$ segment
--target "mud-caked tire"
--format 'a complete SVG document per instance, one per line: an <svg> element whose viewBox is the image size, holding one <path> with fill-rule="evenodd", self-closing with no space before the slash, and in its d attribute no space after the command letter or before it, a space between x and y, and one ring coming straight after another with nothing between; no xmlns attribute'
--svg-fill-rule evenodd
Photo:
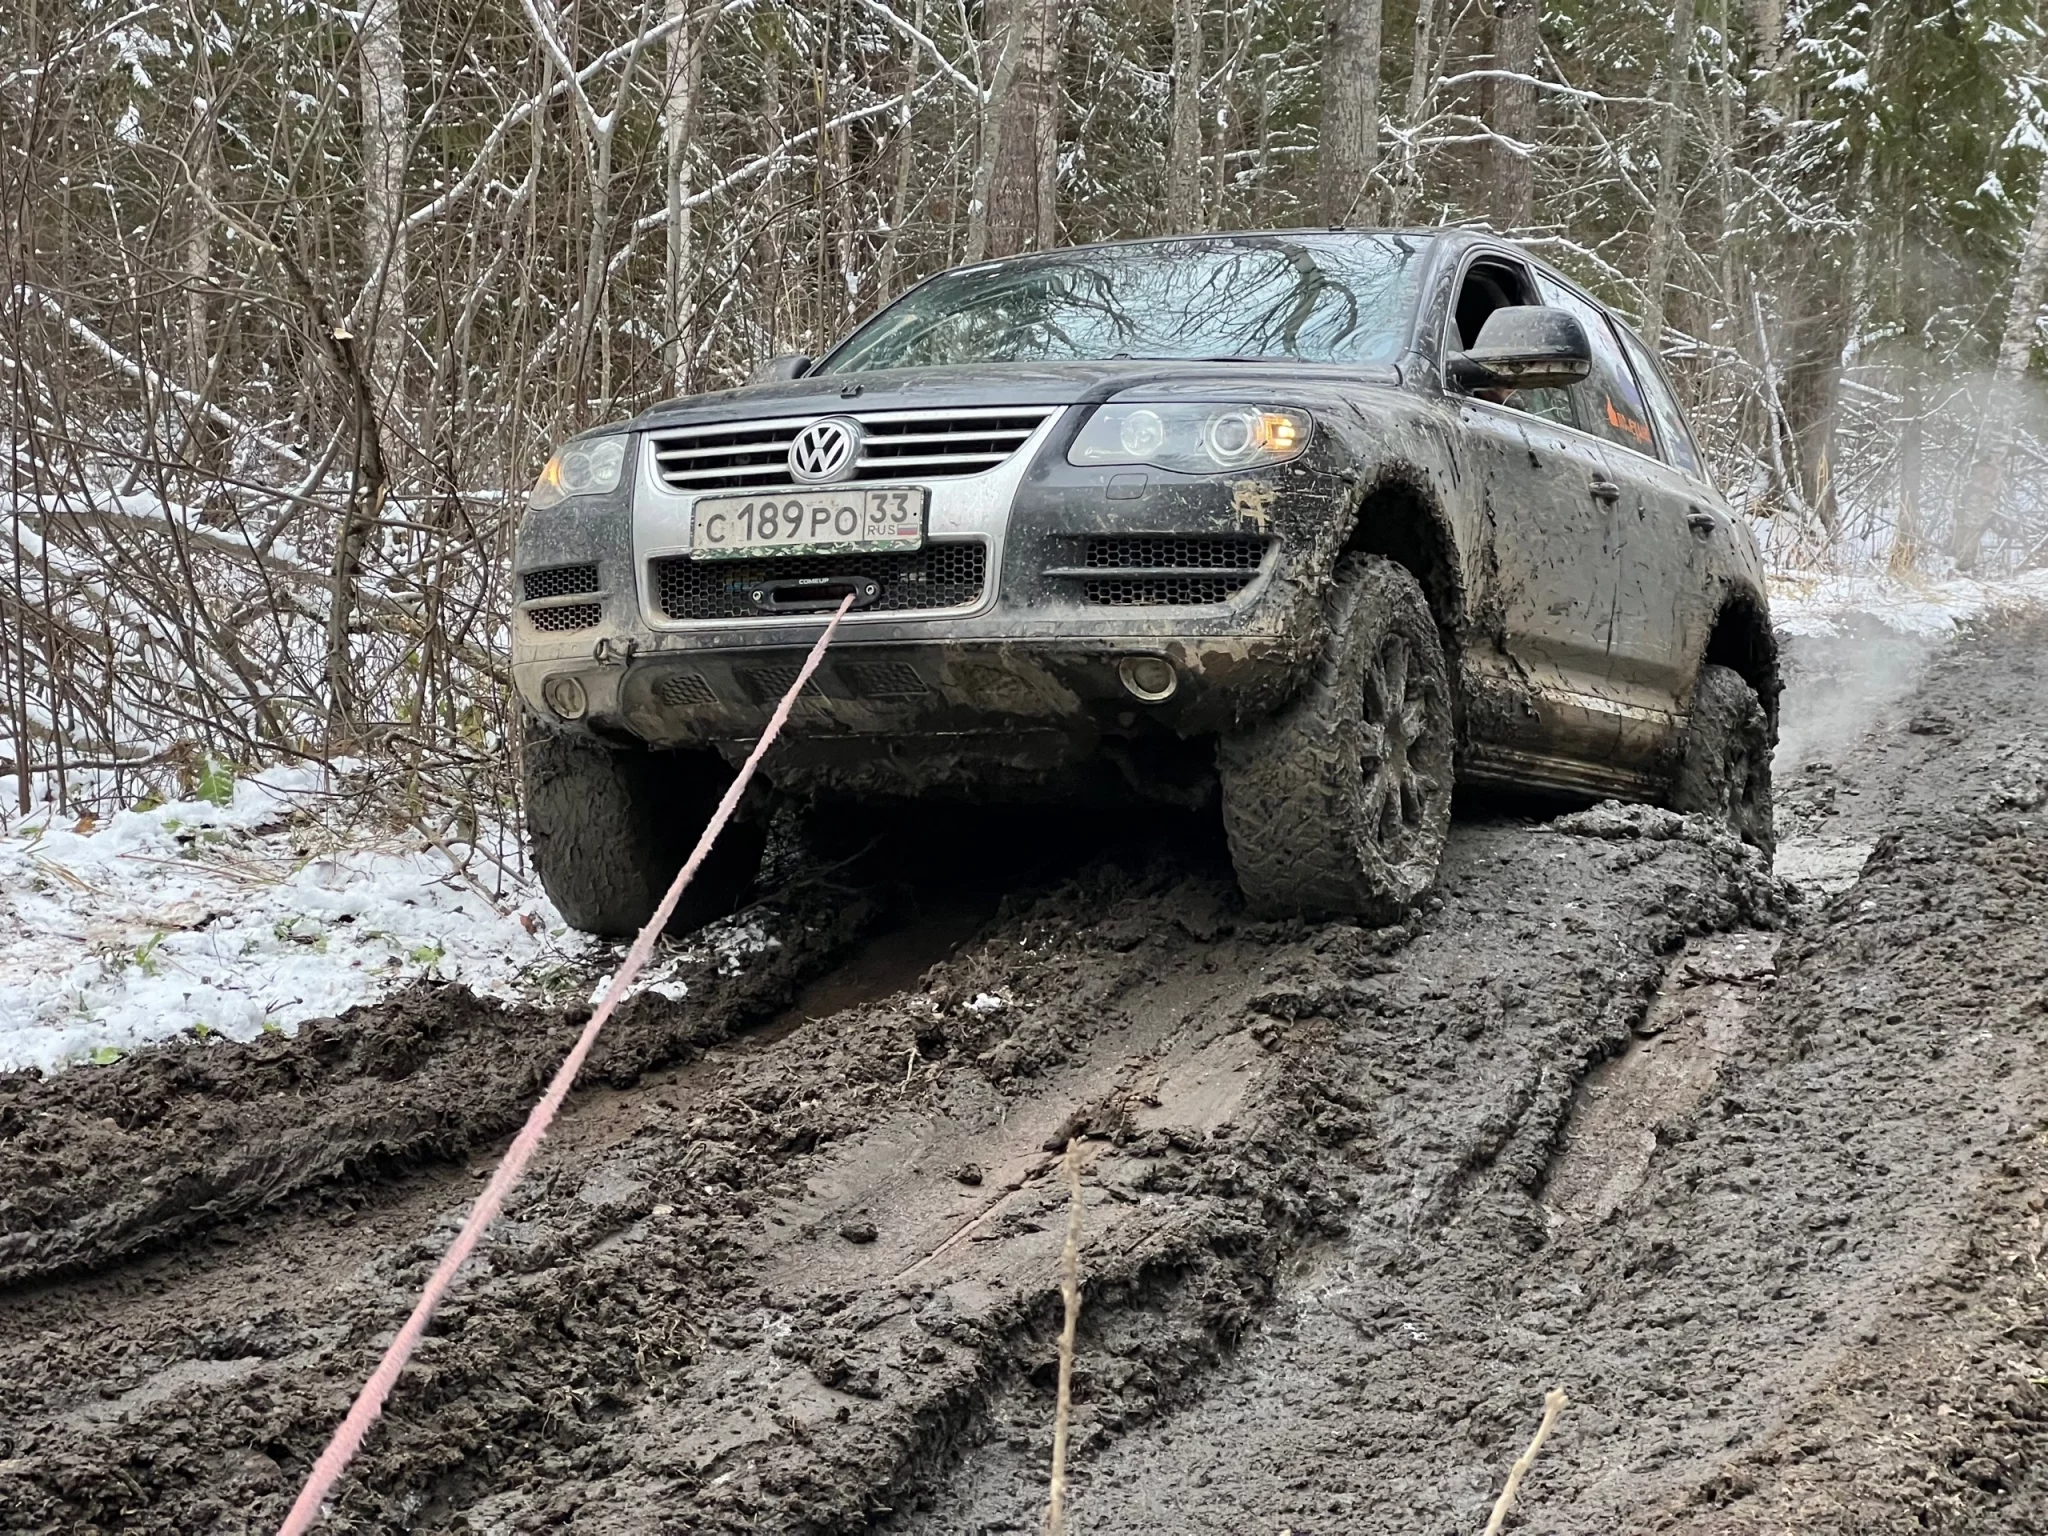
<svg viewBox="0 0 2048 1536"><path fill-rule="evenodd" d="M1771 769L1772 742L1768 715L1755 689L1736 670L1717 664L1703 665L1694 688L1687 732L1681 749L1669 799L1672 809L1711 816L1727 825L1735 835L1769 855L1775 851Z"/></svg>
<svg viewBox="0 0 2048 1536"><path fill-rule="evenodd" d="M607 937L632 936L644 926L692 849L734 776L723 760L710 751L653 751L556 731L529 717L524 730L525 817L536 867L546 892L572 928ZM766 834L765 819L758 814L736 814L683 894L667 929L682 934L733 911L746 894L759 865Z"/></svg>
<svg viewBox="0 0 2048 1536"><path fill-rule="evenodd" d="M1357 916L1373 922L1393 921L1433 884L1449 824L1454 775L1454 722L1449 668L1424 593L1409 571L1381 557L1354 556L1340 565L1325 603L1328 637L1324 651L1296 699L1252 730L1223 739L1218 754L1225 828L1239 884L1255 909L1273 913Z"/></svg>

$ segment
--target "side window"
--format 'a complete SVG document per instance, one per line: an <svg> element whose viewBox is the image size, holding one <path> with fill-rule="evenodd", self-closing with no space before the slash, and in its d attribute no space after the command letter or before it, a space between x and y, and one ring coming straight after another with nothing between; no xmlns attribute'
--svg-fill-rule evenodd
<svg viewBox="0 0 2048 1536"><path fill-rule="evenodd" d="M1474 262L1464 275L1448 326L1447 350L1461 350L1475 344L1487 318L1498 308L1534 302L1526 273L1505 263L1483 260ZM1568 392L1558 389L1479 391L1479 397L1565 425L1577 425Z"/></svg>
<svg viewBox="0 0 2048 1536"><path fill-rule="evenodd" d="M1623 344L1629 356L1653 417L1668 460L1677 467L1697 479L1706 479L1702 464L1681 412L1657 363L1644 344L1625 327L1616 326Z"/></svg>
<svg viewBox="0 0 2048 1536"><path fill-rule="evenodd" d="M1591 345L1592 369L1587 379L1570 389L1577 408L1578 423L1584 430L1654 457L1657 451L1647 406L1605 316L1587 300L1539 275L1544 304L1569 311L1582 322Z"/></svg>

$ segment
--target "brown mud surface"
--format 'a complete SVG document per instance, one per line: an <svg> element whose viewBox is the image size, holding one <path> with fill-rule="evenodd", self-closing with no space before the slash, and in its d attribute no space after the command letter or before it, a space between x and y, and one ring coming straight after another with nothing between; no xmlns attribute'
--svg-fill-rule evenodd
<svg viewBox="0 0 2048 1536"><path fill-rule="evenodd" d="M1248 921L1207 824L1189 818L1099 829L960 825L937 839L886 826L858 857L797 875L760 919L779 945L740 966L684 966L681 1001L644 995L620 1023L405 1378L322 1529L343 1532L1027 1533L1041 1525L1056 1367L1062 1146L1080 1137L1086 1207L1070 1514L1088 1533L1476 1533L1554 1383L1573 1397L1510 1528L1554 1533L2032 1531L2048 1523L2048 1232L2048 631L2009 625L1921 655L1779 765L1787 864L1821 847L1836 895L1792 888L1705 824L1642 808L1461 821L1429 908L1394 929ZM53 1079L0 1082L0 1531L256 1532L274 1527L580 1016L500 1008L440 987L249 1047L188 1043ZM1837 697L1854 649L1809 648L1788 702Z"/></svg>

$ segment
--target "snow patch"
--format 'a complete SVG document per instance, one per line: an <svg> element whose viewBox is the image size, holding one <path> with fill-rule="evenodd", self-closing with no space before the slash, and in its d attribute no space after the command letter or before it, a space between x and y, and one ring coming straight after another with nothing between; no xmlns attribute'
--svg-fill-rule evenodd
<svg viewBox="0 0 2048 1536"><path fill-rule="evenodd" d="M1850 633L1857 621L1873 621L1897 633L1935 640L1951 636L1960 625L2003 611L2048 608L2048 569L2027 571L1989 583L1960 575L1895 577L1876 574L1774 573L1768 580L1773 623L1780 631L1794 635L1829 636Z"/></svg>
<svg viewBox="0 0 2048 1536"><path fill-rule="evenodd" d="M442 976L496 997L531 990L533 975L566 968L595 947L566 928L534 879L458 842L439 847L418 836L345 825L348 806L319 768L283 767L219 786L216 799L179 801L64 825L41 811L0 838L0 1070L59 1067L114 1055L187 1030L243 1040L365 1003L422 976Z"/></svg>

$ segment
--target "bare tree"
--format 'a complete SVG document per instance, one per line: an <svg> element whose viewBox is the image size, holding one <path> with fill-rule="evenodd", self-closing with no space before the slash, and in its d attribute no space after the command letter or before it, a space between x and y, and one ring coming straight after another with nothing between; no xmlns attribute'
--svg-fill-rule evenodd
<svg viewBox="0 0 2048 1536"><path fill-rule="evenodd" d="M1062 7L1057 0L1005 0L989 7L991 17L999 17L1000 58L990 92L968 242L969 260L1049 247L1057 240L1057 158L1061 99Z"/></svg>
<svg viewBox="0 0 2048 1536"><path fill-rule="evenodd" d="M690 16L688 0L666 0L666 17L673 27L667 39L661 112L665 176L665 254L662 313L664 370L669 388L680 394L688 389L692 279L692 178L690 154L701 71L702 50L721 10L714 0L701 22Z"/></svg>
<svg viewBox="0 0 2048 1536"><path fill-rule="evenodd" d="M1666 60L1657 185L1644 286L1643 337L1653 348L1659 343L1665 323L1665 294L1668 285L1673 241L1679 218L1680 183L1679 166L1695 26L1694 0L1675 0L1670 45Z"/></svg>
<svg viewBox="0 0 2048 1536"><path fill-rule="evenodd" d="M1531 223L1533 206L1534 173L1531 159L1536 121L1534 77L1539 41L1538 0L1497 0L1494 20L1492 142L1492 176L1489 205L1494 225L1504 231L1522 230Z"/></svg>
<svg viewBox="0 0 2048 1536"><path fill-rule="evenodd" d="M1378 156L1382 0L1325 0L1323 40L1323 95L1319 157L1319 204L1323 223L1333 226L1376 222L1378 202L1372 184Z"/></svg>
<svg viewBox="0 0 2048 1536"><path fill-rule="evenodd" d="M1393 177L1393 192L1390 217L1395 224L1406 223L1411 205L1420 192L1420 147L1418 141L1427 113L1435 66L1435 25L1441 0L1417 0L1412 30L1410 71L1407 83L1401 130L1398 136L1399 158Z"/></svg>
<svg viewBox="0 0 2048 1536"><path fill-rule="evenodd" d="M1167 155L1166 225L1170 232L1186 233L1202 228L1200 163L1202 151L1202 134L1200 98L1202 70L1202 32L1199 0L1173 0L1172 116Z"/></svg>

